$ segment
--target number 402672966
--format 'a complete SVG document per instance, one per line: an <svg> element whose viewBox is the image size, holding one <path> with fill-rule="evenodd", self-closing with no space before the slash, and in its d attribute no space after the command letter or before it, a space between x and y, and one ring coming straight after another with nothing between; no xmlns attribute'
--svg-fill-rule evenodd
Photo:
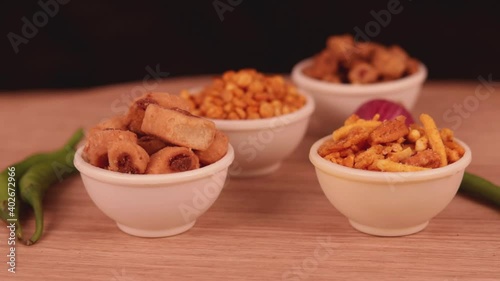
<svg viewBox="0 0 500 281"><path fill-rule="evenodd" d="M16 191L15 189L16 185L15 172L15 167L9 167L8 170L8 198L8 204L9 216L13 218L15 217L16 199Z"/></svg>

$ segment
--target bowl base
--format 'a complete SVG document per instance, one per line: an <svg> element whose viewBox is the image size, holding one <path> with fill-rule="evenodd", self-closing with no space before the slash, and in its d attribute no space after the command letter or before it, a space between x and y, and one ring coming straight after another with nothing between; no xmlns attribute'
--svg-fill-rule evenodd
<svg viewBox="0 0 500 281"><path fill-rule="evenodd" d="M280 162L267 166L261 167L255 169L251 169L243 170L240 173L230 174L231 177L240 178L245 178L249 177L262 176L270 174L274 172L280 168L282 163Z"/></svg>
<svg viewBox="0 0 500 281"><path fill-rule="evenodd" d="M139 229L123 225L124 224L116 223L118 228L122 231L130 235L141 237L147 237L151 238L164 237L173 236L187 231L193 227L196 221L181 226L170 228L158 230L151 230Z"/></svg>
<svg viewBox="0 0 500 281"><path fill-rule="evenodd" d="M424 223L414 226L402 228L381 228L364 225L351 220L348 220L352 227L361 232L372 235L379 236L403 236L413 234L425 229L429 222L428 220Z"/></svg>

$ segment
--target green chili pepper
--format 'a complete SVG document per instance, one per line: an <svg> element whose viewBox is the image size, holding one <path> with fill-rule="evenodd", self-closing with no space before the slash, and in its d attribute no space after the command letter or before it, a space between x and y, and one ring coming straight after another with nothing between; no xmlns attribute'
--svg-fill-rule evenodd
<svg viewBox="0 0 500 281"><path fill-rule="evenodd" d="M65 154L60 154L57 158L50 161L39 163L30 168L21 179L20 184L20 191L22 200L33 208L35 216L35 221L36 225L35 232L29 240L24 241L27 245L31 245L37 242L40 238L43 232L44 223L42 202L45 194L49 187L69 176L77 171L73 164L72 165L75 152L72 150Z"/></svg>
<svg viewBox="0 0 500 281"><path fill-rule="evenodd" d="M0 173L0 218L6 223L10 220L15 221L16 227L17 238L22 239L22 229L19 220L19 216L22 205L19 199L19 181L26 171L32 166L36 164L50 159L52 153L40 153L28 157L22 161L10 166ZM15 202L14 208L9 208L9 203L12 192L13 187L15 194L14 198ZM15 179L9 183L9 178ZM12 177L9 175L15 175Z"/></svg>
<svg viewBox="0 0 500 281"><path fill-rule="evenodd" d="M9 224L14 221L16 225L16 235L18 239L23 239L22 234L22 228L20 222L20 213L22 206L20 198L19 184L22 177L32 166L47 161L51 161L54 157L67 151L68 149L76 146L83 136L83 130L79 129L71 138L64 147L55 151L47 153L39 153L32 155L21 161L10 166L0 173L0 219ZM9 201L12 201L11 196L13 194L12 189L14 187L14 193L15 207L13 208L9 206ZM9 182L9 178L14 180Z"/></svg>
<svg viewBox="0 0 500 281"><path fill-rule="evenodd" d="M460 191L467 193L474 197L487 201L496 205L500 207L500 187L485 179L473 174L465 172L463 179L460 186Z"/></svg>

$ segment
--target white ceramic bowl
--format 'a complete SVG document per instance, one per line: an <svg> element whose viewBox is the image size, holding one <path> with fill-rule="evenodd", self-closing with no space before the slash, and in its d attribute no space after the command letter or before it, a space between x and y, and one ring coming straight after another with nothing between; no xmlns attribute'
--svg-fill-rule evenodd
<svg viewBox="0 0 500 281"><path fill-rule="evenodd" d="M92 200L102 212L115 221L119 228L126 233L136 236L145 237L162 237L175 235L188 230L195 224L197 218L205 212L215 201L223 188L229 167L235 157L233 149L230 145L228 151L223 158L216 162L200 169L172 174L156 175L133 175L114 172L92 166L81 158L82 148L77 150L74 160L75 167L79 170L85 187Z"/></svg>
<svg viewBox="0 0 500 281"><path fill-rule="evenodd" d="M312 59L305 59L294 66L291 76L293 82L298 88L311 94L315 100L317 105L315 112L311 118L310 132L316 135L324 135L332 132L334 128L340 127L345 119L352 114L362 104L373 99L385 99L400 103L405 106L408 110L412 109L416 102L423 84L427 76L427 70L425 65L421 64L418 72L410 76L392 81L363 85L337 84L318 80L307 76L303 73L303 69L312 63ZM330 125L332 127L325 126L325 122Z"/></svg>
<svg viewBox="0 0 500 281"><path fill-rule="evenodd" d="M445 167L417 172L385 172L369 171L351 168L336 164L322 158L317 152L319 146L332 136L327 136L314 143L310 150L309 159L315 167L318 180L322 189L329 200L336 209L348 218L351 225L356 229L365 233L381 236L397 236L408 235L423 230L431 219L443 210L455 196L461 182L465 169L471 161L471 152L469 147L462 142L457 140L464 148L466 152L460 160Z"/></svg>
<svg viewBox="0 0 500 281"><path fill-rule="evenodd" d="M235 150L235 159L230 171L230 175L236 177L247 177L260 176L272 173L280 167L282 161L291 154L297 148L304 136L307 130L309 119L315 108L315 103L313 98L309 95L302 92L300 93L306 97L306 104L298 110L292 113L276 117L253 120L232 120L210 119L215 123L217 128L225 133L229 138L231 144Z"/></svg>

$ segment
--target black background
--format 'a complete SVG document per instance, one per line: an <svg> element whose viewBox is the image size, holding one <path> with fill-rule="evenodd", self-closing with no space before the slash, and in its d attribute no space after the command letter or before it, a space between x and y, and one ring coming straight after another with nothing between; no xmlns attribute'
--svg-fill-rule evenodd
<svg viewBox="0 0 500 281"><path fill-rule="evenodd" d="M239 4L224 13L222 22L214 6L214 1L183 1L179 0L131 1L65 0L70 2L59 6L59 12L47 22L27 44L20 44L17 55L7 37L10 31L22 37L23 16L33 22L33 15L42 9L37 1L4 0L0 13L0 55L0 89L64 87L85 87L141 79L147 74L145 69L148 65L153 68L158 64L162 72L169 72L171 76L219 73L229 69L252 67L265 72L289 72L296 62L321 50L329 34L354 33L355 26L362 29L375 18L371 13L386 9L389 1L279 1L217 0L217 4ZM443 1L401 0L402 12L391 16L390 23L369 39L386 44L399 44L411 54L424 62L429 67L429 79L471 79L492 74L494 80L498 80L499 72L500 1Z"/></svg>

